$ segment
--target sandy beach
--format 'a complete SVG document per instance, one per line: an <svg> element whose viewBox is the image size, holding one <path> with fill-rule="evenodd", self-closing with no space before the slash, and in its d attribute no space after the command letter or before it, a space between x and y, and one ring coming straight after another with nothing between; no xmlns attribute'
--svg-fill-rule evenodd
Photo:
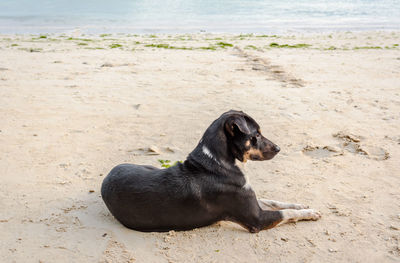
<svg viewBox="0 0 400 263"><path fill-rule="evenodd" d="M0 262L400 262L400 32L350 32L315 34L259 35L198 34L176 35L132 35L124 34L82 35L78 33L67 35L0 35L0 175ZM258 197L289 202L306 204L322 213L320 221L291 223L252 235L235 223L225 222L187 232L143 233L125 228L109 214L100 196L100 184L112 167L123 162L160 166L159 160L182 161L195 146L208 125L222 113L231 109L243 110L258 121L265 136L280 146L282 151L271 161L246 163L246 172Z"/></svg>

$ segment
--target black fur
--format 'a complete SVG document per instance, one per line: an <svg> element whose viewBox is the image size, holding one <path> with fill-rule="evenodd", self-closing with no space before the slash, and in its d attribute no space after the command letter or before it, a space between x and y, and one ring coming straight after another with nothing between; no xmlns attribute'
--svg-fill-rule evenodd
<svg viewBox="0 0 400 263"><path fill-rule="evenodd" d="M244 175L235 164L235 159L246 162L246 158L254 160L264 160L271 159L279 151L279 147L263 137L260 133L258 124L247 114L237 111L230 111L223 114L208 127L199 143L183 163L166 169L130 164L121 164L112 169L103 182L101 192L104 201L111 213L124 225L129 228L142 231L154 231L187 230L208 225L221 220L229 220L239 223L251 232L255 232L272 227L279 223L282 219L280 211L265 211L259 207L255 194L251 188L243 187L246 182ZM246 153L252 149L252 154ZM206 154L208 150L212 155Z"/></svg>

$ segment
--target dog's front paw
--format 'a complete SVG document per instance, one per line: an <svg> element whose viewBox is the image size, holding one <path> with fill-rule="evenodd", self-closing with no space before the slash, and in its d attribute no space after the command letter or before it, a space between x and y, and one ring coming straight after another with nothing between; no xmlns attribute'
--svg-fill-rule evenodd
<svg viewBox="0 0 400 263"><path fill-rule="evenodd" d="M321 213L317 211L316 211L313 209L307 209L308 216L308 220L312 220L315 221L320 219L321 217Z"/></svg>

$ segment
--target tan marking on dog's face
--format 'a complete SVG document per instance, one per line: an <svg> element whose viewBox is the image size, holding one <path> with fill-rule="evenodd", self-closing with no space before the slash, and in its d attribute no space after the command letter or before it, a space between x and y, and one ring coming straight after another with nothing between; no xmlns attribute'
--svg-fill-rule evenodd
<svg viewBox="0 0 400 263"><path fill-rule="evenodd" d="M252 156L254 159L254 156L258 156L259 160L263 160L264 158L262 152L258 149L254 148L250 148L249 150L244 153L243 158L244 161L242 162L246 162L248 160L252 160Z"/></svg>
<svg viewBox="0 0 400 263"><path fill-rule="evenodd" d="M251 142L249 141L251 140L247 140L245 143L246 148L247 147L250 147Z"/></svg>

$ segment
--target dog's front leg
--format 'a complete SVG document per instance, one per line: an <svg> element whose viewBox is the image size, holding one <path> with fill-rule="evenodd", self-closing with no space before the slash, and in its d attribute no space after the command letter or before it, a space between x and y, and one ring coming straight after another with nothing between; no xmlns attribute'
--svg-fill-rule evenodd
<svg viewBox="0 0 400 263"><path fill-rule="evenodd" d="M262 230L269 229L281 224L289 222L295 222L301 220L317 220L321 217L320 213L312 209L301 209L297 210L295 209L273 210L263 209L260 200L257 200L254 191L243 191L233 197L228 195L224 198L219 199L223 202L223 206L229 205L229 214L226 219L233 221L238 223L253 233L256 233ZM266 202L267 204L271 203Z"/></svg>
<svg viewBox="0 0 400 263"><path fill-rule="evenodd" d="M264 210L274 210L291 209L295 209L297 210L301 209L305 209L309 208L307 205L299 204L286 203L278 201L273 200L261 199L257 199L259 206Z"/></svg>
<svg viewBox="0 0 400 263"><path fill-rule="evenodd" d="M275 227L275 226L290 222L294 222L302 220L317 220L321 217L320 213L312 209L303 209L297 210L293 209L277 210L264 210L258 207L259 211L249 211L236 217L230 218L233 222L234 221L238 223L253 233L257 233L257 232Z"/></svg>
<svg viewBox="0 0 400 263"><path fill-rule="evenodd" d="M274 211L268 210L261 210L259 216L258 226L254 225L251 227L247 227L251 233L258 232L261 230L269 229L279 225L291 222L296 222L302 220L317 220L321 218L321 214L312 209L302 209L298 210L292 209L287 209L283 210Z"/></svg>

